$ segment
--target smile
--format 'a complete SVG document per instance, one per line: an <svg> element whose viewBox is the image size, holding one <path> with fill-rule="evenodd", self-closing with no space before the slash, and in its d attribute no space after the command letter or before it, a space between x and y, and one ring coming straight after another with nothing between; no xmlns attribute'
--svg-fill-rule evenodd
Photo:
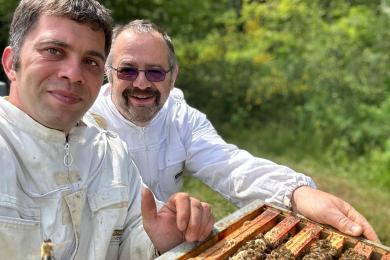
<svg viewBox="0 0 390 260"><path fill-rule="evenodd" d="M55 91L49 91L49 92L54 98L62 103L69 104L75 104L83 100L76 95L66 91L57 90Z"/></svg>

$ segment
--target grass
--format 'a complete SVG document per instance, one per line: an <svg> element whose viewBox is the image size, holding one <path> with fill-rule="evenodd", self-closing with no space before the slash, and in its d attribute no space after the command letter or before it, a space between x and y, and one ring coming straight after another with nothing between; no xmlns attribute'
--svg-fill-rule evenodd
<svg viewBox="0 0 390 260"><path fill-rule="evenodd" d="M215 219L218 220L224 217L237 210L237 207L224 198L216 192L203 183L197 179L193 177L189 176L184 176L184 190L193 196L203 201L205 201L212 205L212 209Z"/></svg>
<svg viewBox="0 0 390 260"><path fill-rule="evenodd" d="M267 156L261 155L257 149L247 149L253 153L261 157L265 157L283 165L287 165L297 171L305 173L313 178L321 190L331 193L345 200L355 207L361 214L365 216L376 231L381 241L385 245L390 246L390 192L387 190L380 189L369 183L362 181L361 178L354 178L354 172L349 172L344 169L330 168L309 158L304 159L297 161L281 156ZM213 212L217 220L237 210L235 206L198 180L187 176L184 182L184 191L205 201L211 204L213 208Z"/></svg>

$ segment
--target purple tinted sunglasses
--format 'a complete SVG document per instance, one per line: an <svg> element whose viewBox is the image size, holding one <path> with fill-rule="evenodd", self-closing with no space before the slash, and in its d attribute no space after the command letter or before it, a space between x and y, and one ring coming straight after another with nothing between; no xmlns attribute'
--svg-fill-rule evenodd
<svg viewBox="0 0 390 260"><path fill-rule="evenodd" d="M115 68L110 65L109 67L117 72L117 77L122 80L131 81L135 81L138 76L139 72L144 72L145 74L146 79L151 82L160 82L165 80L166 74L172 71L173 67L167 70L156 68L141 70L134 67L121 67Z"/></svg>

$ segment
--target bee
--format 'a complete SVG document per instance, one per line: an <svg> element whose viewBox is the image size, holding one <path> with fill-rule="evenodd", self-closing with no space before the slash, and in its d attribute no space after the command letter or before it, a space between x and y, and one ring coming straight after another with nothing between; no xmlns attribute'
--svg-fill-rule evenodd
<svg viewBox="0 0 390 260"><path fill-rule="evenodd" d="M45 240L44 240L41 246L41 260L55 260L53 252L53 244L51 240L49 239Z"/></svg>
<svg viewBox="0 0 390 260"><path fill-rule="evenodd" d="M295 258L291 252L283 245L281 246L280 246L276 249L272 251L271 252L271 253L267 255L266 260L294 260Z"/></svg>
<svg viewBox="0 0 390 260"><path fill-rule="evenodd" d="M254 239L247 242L242 247L238 249L237 253L229 259L232 260L239 260L243 259L252 260L260 260L265 259L266 255L270 248L269 247L268 242L264 239L263 234L258 234Z"/></svg>
<svg viewBox="0 0 390 260"><path fill-rule="evenodd" d="M308 252L302 259L303 260L320 260L318 259L325 260L330 260L335 259L338 254L337 249L333 247L330 241L326 239L323 239L316 242L311 245Z"/></svg>
<svg viewBox="0 0 390 260"><path fill-rule="evenodd" d="M362 260L367 259L366 257L362 255L357 252L356 252L351 248L350 248L344 252L339 259L346 260Z"/></svg>

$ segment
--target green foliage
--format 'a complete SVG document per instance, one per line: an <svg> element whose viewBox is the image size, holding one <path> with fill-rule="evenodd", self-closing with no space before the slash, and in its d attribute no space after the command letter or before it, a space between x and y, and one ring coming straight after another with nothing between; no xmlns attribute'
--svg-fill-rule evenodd
<svg viewBox="0 0 390 260"><path fill-rule="evenodd" d="M228 215L237 210L236 206L227 200L215 191L203 183L199 180L189 175L184 177L183 191L188 192L190 195L195 197L202 201L208 202L211 205L214 218L218 220Z"/></svg>
<svg viewBox="0 0 390 260"><path fill-rule="evenodd" d="M16 6L19 1L15 0L0 0L0 7L1 5L0 12L0 46L2 51L8 44L9 25L10 25L12 19L12 15L14 10ZM7 82L7 79L3 71L4 70L0 70L0 81Z"/></svg>
<svg viewBox="0 0 390 260"><path fill-rule="evenodd" d="M221 16L214 19L225 25L211 31L202 39L189 43L184 40L178 45L178 54L182 64L181 76L177 84L185 90L191 103L207 113L217 126L231 125L245 127L249 125L257 125L269 127L280 122L297 134L291 138L295 143L304 142L311 137L325 155L339 162L346 162L351 159L363 156L370 158L370 153L380 154L386 149L385 144L390 132L386 98L390 93L390 73L388 69L390 44L389 16L381 10L380 2L350 1L302 1L281 0L277 1L243 1L240 17L235 17L231 9Z"/></svg>
<svg viewBox="0 0 390 260"><path fill-rule="evenodd" d="M107 8L111 9L116 23L126 23L134 19L149 19L165 29L174 36L180 36L181 39L191 40L204 37L209 32L210 28L218 27L218 22L214 20L215 14L220 14L224 12L229 0L209 1L187 1L149 0L134 0L130 2L126 0L103 0L102 2Z"/></svg>

